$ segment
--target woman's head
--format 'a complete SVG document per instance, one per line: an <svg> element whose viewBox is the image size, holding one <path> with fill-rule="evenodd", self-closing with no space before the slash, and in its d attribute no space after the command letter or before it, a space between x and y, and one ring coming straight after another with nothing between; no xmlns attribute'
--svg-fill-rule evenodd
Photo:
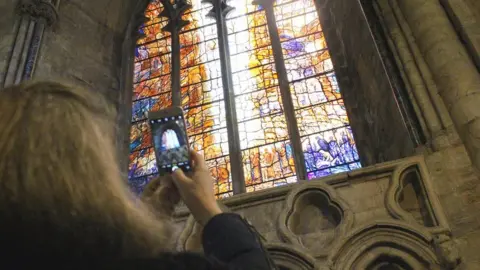
<svg viewBox="0 0 480 270"><path fill-rule="evenodd" d="M87 256L152 255L161 250L166 243L166 225L157 221L155 217L141 205L135 206L125 186L121 181L114 146L114 109L100 96L86 90L49 82L39 82L20 85L0 90L0 221L1 231L16 238L20 249L42 252L79 256Z"/></svg>

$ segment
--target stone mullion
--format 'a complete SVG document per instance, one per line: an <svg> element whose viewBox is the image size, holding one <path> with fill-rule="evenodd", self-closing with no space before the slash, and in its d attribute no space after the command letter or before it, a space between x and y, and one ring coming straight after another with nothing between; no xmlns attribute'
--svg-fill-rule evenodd
<svg viewBox="0 0 480 270"><path fill-rule="evenodd" d="M292 147L297 177L298 181L307 180L307 174L304 157L298 125L295 113L295 109L293 103L290 90L290 85L288 80L288 76L283 55L283 50L281 44L281 40L279 35L274 12L274 0L255 0L254 4L262 5L266 13L268 29L271 42L272 50L274 55L275 65L283 106L289 134Z"/></svg>
<svg viewBox="0 0 480 270"><path fill-rule="evenodd" d="M177 0L173 3L169 0L160 0L164 8L158 17L167 17L169 20L168 24L161 30L163 30L171 33L172 42L171 67L171 76L172 106L181 106L181 68L180 41L179 36L181 29L190 23L181 18L185 11L192 7L184 0Z"/></svg>
<svg viewBox="0 0 480 270"><path fill-rule="evenodd" d="M243 167L242 157L237 119L232 73L230 58L230 53L228 45L228 32L226 24L226 17L233 8L227 5L226 0L206 0L205 2L211 3L213 7L208 16L216 19L219 46L220 62L221 63L222 79L226 112L227 125L229 148L229 153L231 168L231 172L233 192L235 194L245 193L246 189Z"/></svg>

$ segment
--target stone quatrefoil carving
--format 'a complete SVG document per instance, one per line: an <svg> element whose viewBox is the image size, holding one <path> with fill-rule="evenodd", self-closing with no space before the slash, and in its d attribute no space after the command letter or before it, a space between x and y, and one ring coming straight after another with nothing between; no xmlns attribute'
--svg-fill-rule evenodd
<svg viewBox="0 0 480 270"><path fill-rule="evenodd" d="M278 240L270 235L269 242L265 243L272 257L281 269L327 269L332 270L355 269L381 270L390 269L456 269L461 261L460 254L452 237L443 211L434 191L423 156L409 158L393 163L348 176L349 181L361 180L359 174L363 178L378 175L388 175L389 181L388 189L383 193L384 201L385 216L366 224L360 222L354 226L354 213L347 203L337 193L336 189L341 189L343 185L328 185L322 181L303 182L289 187L285 187L286 191L278 190L285 198L280 211L277 218L277 232ZM178 250L201 251L201 229L190 216L178 242ZM272 203L272 199L263 198L265 203ZM224 210L229 210L223 206Z"/></svg>
<svg viewBox="0 0 480 270"><path fill-rule="evenodd" d="M353 226L353 214L347 205L336 193L334 189L320 182L310 182L299 186L291 191L285 201L286 205L283 211L280 213L278 223L278 232L283 240L293 245L308 249L310 254L316 257L328 256L329 248L336 238L346 233Z"/></svg>

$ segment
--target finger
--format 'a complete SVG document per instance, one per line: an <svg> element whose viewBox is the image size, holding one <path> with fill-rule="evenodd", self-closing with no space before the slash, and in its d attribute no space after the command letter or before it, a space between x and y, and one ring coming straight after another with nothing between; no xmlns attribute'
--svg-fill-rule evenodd
<svg viewBox="0 0 480 270"><path fill-rule="evenodd" d="M152 180L146 185L142 194L143 197L148 197L152 195L158 188L160 186L161 178L162 177L158 177Z"/></svg>
<svg viewBox="0 0 480 270"><path fill-rule="evenodd" d="M153 179L148 183L147 182L146 189L152 190L156 190L160 184L162 180L161 178L163 177L157 177Z"/></svg>
<svg viewBox="0 0 480 270"><path fill-rule="evenodd" d="M168 187L161 188L161 190L159 194L159 198L162 200L167 201L168 204L174 205L178 204L180 200L180 197L178 189L172 181L172 186Z"/></svg>
<svg viewBox="0 0 480 270"><path fill-rule="evenodd" d="M167 175L163 180L162 178L161 185L162 187L169 188L174 187L173 180L171 175Z"/></svg>
<svg viewBox="0 0 480 270"><path fill-rule="evenodd" d="M206 170L208 169L206 164L205 161L204 157L197 152L193 150L190 151L191 157L195 165L195 169L199 169Z"/></svg>
<svg viewBox="0 0 480 270"><path fill-rule="evenodd" d="M179 184L183 184L188 183L193 180L187 177L181 169L177 167L172 173L173 182L178 185Z"/></svg>

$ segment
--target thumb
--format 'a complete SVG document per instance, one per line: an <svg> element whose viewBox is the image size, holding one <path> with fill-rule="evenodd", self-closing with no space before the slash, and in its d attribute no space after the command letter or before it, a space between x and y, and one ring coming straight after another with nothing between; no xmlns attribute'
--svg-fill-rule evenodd
<svg viewBox="0 0 480 270"><path fill-rule="evenodd" d="M187 177L181 169L177 167L175 167L174 169L173 167L172 177L174 181L174 183L178 185L178 184L183 185L188 183L192 181L191 179Z"/></svg>

